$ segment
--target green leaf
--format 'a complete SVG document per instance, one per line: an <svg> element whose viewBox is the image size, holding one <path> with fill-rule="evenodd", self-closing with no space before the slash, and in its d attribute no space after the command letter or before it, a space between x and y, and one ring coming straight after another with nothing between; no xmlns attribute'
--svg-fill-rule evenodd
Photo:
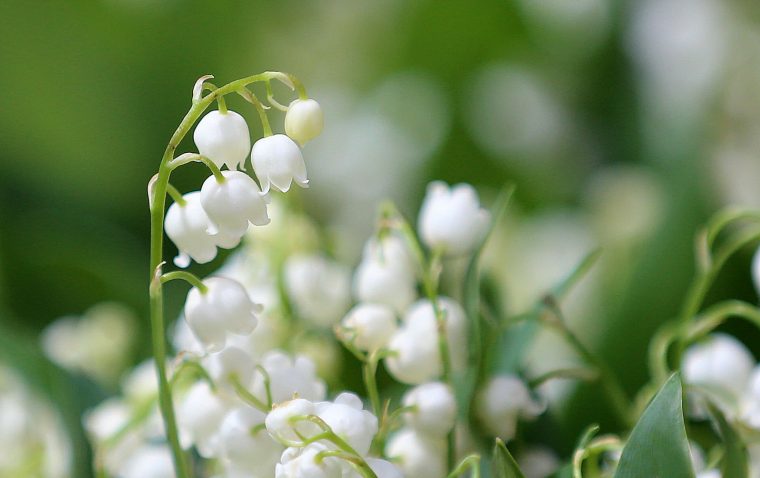
<svg viewBox="0 0 760 478"><path fill-rule="evenodd" d="M683 415L682 398L682 388L679 374L675 373L669 378L651 402L634 428L624 449L614 478L694 478Z"/></svg>
<svg viewBox="0 0 760 478"><path fill-rule="evenodd" d="M744 477L749 475L747 460L747 450L740 436L728 422L722 412L712 404L707 404L712 418L715 423L723 445L724 453L721 462L721 475L725 477Z"/></svg>
<svg viewBox="0 0 760 478"><path fill-rule="evenodd" d="M501 439L497 438L495 442L491 467L491 478L525 478L522 472L511 454L506 447L505 443Z"/></svg>
<svg viewBox="0 0 760 478"><path fill-rule="evenodd" d="M581 478L582 466L583 462L586 457L586 449L595 435L599 432L600 428L598 425L594 424L586 428L580 439L573 455L572 464L572 476L575 478Z"/></svg>

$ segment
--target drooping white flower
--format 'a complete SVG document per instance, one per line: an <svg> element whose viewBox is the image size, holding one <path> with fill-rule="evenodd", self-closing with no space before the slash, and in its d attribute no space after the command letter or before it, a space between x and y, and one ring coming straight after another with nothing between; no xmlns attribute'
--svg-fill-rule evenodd
<svg viewBox="0 0 760 478"><path fill-rule="evenodd" d="M234 389L233 380L243 387L247 387L250 383L253 376L256 364L249 354L240 348L228 345L218 352L208 354L203 360L203 364L209 374L215 383L227 389Z"/></svg>
<svg viewBox="0 0 760 478"><path fill-rule="evenodd" d="M267 415L265 419L265 424L267 431L273 438L283 440L299 440L297 432L307 438L319 432L319 428L313 423L299 418L315 415L316 411L316 405L309 400L302 398L297 398L292 400L287 401L276 404L273 408Z"/></svg>
<svg viewBox="0 0 760 478"><path fill-rule="evenodd" d="M476 412L484 427L488 432L507 441L514 437L518 420L533 420L545 410L545 405L533 399L527 386L519 377L507 374L492 377L478 395L476 399Z"/></svg>
<svg viewBox="0 0 760 478"><path fill-rule="evenodd" d="M93 444L97 447L113 437L128 424L132 417L132 412L128 404L123 400L116 398L111 398L101 403L96 407L86 412L83 418L83 424ZM139 435L135 430L126 434L113 446L104 451L100 458L105 469L112 473L120 469L134 452L139 448L143 441L143 437ZM4 401L2 411L9 410L8 404ZM4 414L0 414L0 418L6 418ZM3 421L7 426L8 420Z"/></svg>
<svg viewBox="0 0 760 478"><path fill-rule="evenodd" d="M260 365L268 375L272 402L275 404L292 399L295 393L299 397L314 401L324 400L327 385L317 377L314 363L309 359L303 356L298 356L294 359L278 350L268 352L263 356ZM266 377L261 373L255 373L252 384L252 393L262 401L266 400Z"/></svg>
<svg viewBox="0 0 760 478"><path fill-rule="evenodd" d="M416 387L407 392L403 399L403 406L412 408L403 415L406 425L422 433L435 437L444 437L453 429L456 420L457 406L455 397L450 387L442 382L430 382Z"/></svg>
<svg viewBox="0 0 760 478"><path fill-rule="evenodd" d="M342 265L321 255L312 255L298 254L289 257L286 261L284 267L285 287L298 315L304 319L320 326L330 326L339 321L349 307L350 301L350 271Z"/></svg>
<svg viewBox="0 0 760 478"><path fill-rule="evenodd" d="M194 444L200 455L207 458L213 457L215 453L214 444L218 427L227 410L226 404L214 393L206 382L196 382L182 399L177 410L177 421L185 449Z"/></svg>
<svg viewBox="0 0 760 478"><path fill-rule="evenodd" d="M751 375L740 398L739 411L739 420L744 424L755 429L760 429L760 366L756 366Z"/></svg>
<svg viewBox="0 0 760 478"><path fill-rule="evenodd" d="M393 310L388 306L370 303L361 303L350 310L340 324L355 347L362 351L373 352L386 346L397 329L396 316Z"/></svg>
<svg viewBox="0 0 760 478"><path fill-rule="evenodd" d="M354 278L354 293L359 301L386 304L392 307L398 312L403 312L416 297L416 286L415 267L407 247L402 239L395 235L390 235L380 239L374 238L369 241L365 247L362 260L357 268Z"/></svg>
<svg viewBox="0 0 760 478"><path fill-rule="evenodd" d="M184 309L185 318L196 337L202 342L208 351L218 351L225 345L227 333L246 335L251 333L257 325L257 319L254 313L258 308L250 299L245 289L239 282L223 277L211 277L202 281L208 290L203 294L196 286L192 288L188 294Z"/></svg>
<svg viewBox="0 0 760 478"><path fill-rule="evenodd" d="M330 457L322 458L318 456L321 452L329 450L326 446L320 443L314 443L302 448L288 448L283 452L280 463L276 465L275 478L342 478L345 467L343 462L339 459L334 457Z"/></svg>
<svg viewBox="0 0 760 478"><path fill-rule="evenodd" d="M488 228L491 214L480 206L477 193L473 187L467 184L460 184L450 187L439 180L428 184L427 192L420 211L418 227L421 239L430 249L441 249L445 254L455 256L470 253L484 237Z"/></svg>
<svg viewBox="0 0 760 478"><path fill-rule="evenodd" d="M255 181L245 173L240 171L222 171L225 181L221 183L212 175L205 180L201 190L201 204L213 225L212 232L234 237L240 237L244 235L250 223L259 226L269 225L270 219L267 213L266 200Z"/></svg>
<svg viewBox="0 0 760 478"><path fill-rule="evenodd" d="M117 475L121 478L175 478L174 467L170 450L166 445L145 445L138 449L128 458L120 471Z"/></svg>
<svg viewBox="0 0 760 478"><path fill-rule="evenodd" d="M324 124L324 116L321 108L318 102L312 99L295 99L289 106L285 116L284 125L285 131L288 136L302 145L318 136L322 131Z"/></svg>
<svg viewBox="0 0 760 478"><path fill-rule="evenodd" d="M386 368L399 381L410 384L419 384L434 380L440 376L443 370L438 341L438 332L437 321L432 304L427 300L420 300L411 306L403 318L402 324L389 342L388 349L394 353L385 359ZM466 359L465 326L465 315L460 305L452 299L440 296L437 300L445 321L452 368L457 371L462 368Z"/></svg>
<svg viewBox="0 0 760 478"><path fill-rule="evenodd" d="M167 235L179 249L179 254L173 261L179 267L187 267L191 258L198 263L208 263L216 257L217 247L230 248L235 247L240 241L241 236L236 236L220 233L213 235L208 231L215 228L201 204L201 192L197 191L182 195L186 204L173 203L169 208L166 214L164 227Z"/></svg>
<svg viewBox="0 0 760 478"><path fill-rule="evenodd" d="M684 355L682 366L684 381L688 384L696 386L722 407L724 411L732 415L736 413L739 401L750 379L755 364L755 360L750 352L740 341L729 335L720 333L715 333L702 342L689 347Z"/></svg>
<svg viewBox="0 0 760 478"><path fill-rule="evenodd" d="M365 458L366 462L377 476L377 478L404 478L402 471L394 464L386 460L375 458Z"/></svg>
<svg viewBox="0 0 760 478"><path fill-rule="evenodd" d="M439 478L447 476L445 454L445 441L441 439L428 437L409 428L401 428L389 441L386 447L386 456L399 465L405 476L419 478Z"/></svg>
<svg viewBox="0 0 760 478"><path fill-rule="evenodd" d="M245 119L237 113L229 110L225 113L216 110L208 113L200 120L194 132L194 140L200 154L209 158L220 168L225 165L231 170L242 168L251 147L249 130Z"/></svg>
<svg viewBox="0 0 760 478"><path fill-rule="evenodd" d="M282 134L276 134L259 139L253 146L251 154L251 159L254 171L261 184L263 193L268 193L271 186L283 192L287 192L294 180L301 187L308 187L307 173L303 157L299 146L287 136Z"/></svg>
<svg viewBox="0 0 760 478"><path fill-rule="evenodd" d="M367 454L373 439L378 430L378 420L371 412L364 410L361 399L353 393L342 393L332 402L321 402L316 404L316 414L329 425L333 432L345 441L361 455Z"/></svg>
<svg viewBox="0 0 760 478"><path fill-rule="evenodd" d="M260 428L265 419L264 413L254 408L248 407L239 407L229 411L221 423L217 436L217 445L221 456L226 465L241 472L246 471L249 476L252 472L259 476L273 476L276 464L279 460L284 448L269 435L265 429Z"/></svg>

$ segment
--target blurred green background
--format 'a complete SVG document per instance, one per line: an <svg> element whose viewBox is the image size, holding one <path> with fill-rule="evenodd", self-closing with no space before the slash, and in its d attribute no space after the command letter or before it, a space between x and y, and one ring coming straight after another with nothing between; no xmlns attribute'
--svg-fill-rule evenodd
<svg viewBox="0 0 760 478"><path fill-rule="evenodd" d="M513 248L489 271L513 290L542 279L551 267L570 268L581 249L604 248L601 276L578 332L606 357L632 394L646 380L645 355L648 338L659 324L676 313L692 272L692 235L711 213L728 204L760 206L760 162L756 156L760 127L760 8L755 2L712 0L483 0L281 1L107 0L84 2L3 0L0 4L0 331L1 356L62 405L74 430L78 411L98 402L105 393L83 380L55 370L38 352L37 336L47 323L105 300L122 302L137 313L140 342L134 360L149 354L147 312L148 215L145 185L156 169L166 142L189 105L192 85L201 74L215 74L218 84L268 69L293 72L325 107L326 135L304 148L313 186L301 194L319 219L343 238L339 254L350 262L371 230L373 205L383 197L394 198L412 218L429 179L475 183L486 203L505 182L517 184L516 201L504 232ZM593 390L581 388L565 415L562 433L537 429L535 434L561 451L569 449L583 424L605 419ZM731 262L709 300L727 296L757 301L749 279L749 250ZM197 189L205 171L193 169L176 177L181 190ZM510 257L531 255L514 244L536 245L535 261L512 265ZM180 291L168 300L169 317L175 316L183 300ZM255 119L242 101L231 100L232 107ZM568 259L554 261L540 246ZM533 233L552 240L535 243ZM517 310L521 299L507 296Z"/></svg>

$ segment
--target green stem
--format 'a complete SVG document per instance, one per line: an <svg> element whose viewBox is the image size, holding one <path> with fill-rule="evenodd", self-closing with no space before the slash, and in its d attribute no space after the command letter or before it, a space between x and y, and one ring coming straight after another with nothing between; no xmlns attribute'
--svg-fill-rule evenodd
<svg viewBox="0 0 760 478"><path fill-rule="evenodd" d="M234 376L230 377L230 381L235 391L240 399L253 406L263 412L267 413L271 410L271 406L269 407L265 404L249 391L242 385L237 377Z"/></svg>
<svg viewBox="0 0 760 478"><path fill-rule="evenodd" d="M582 343L572 330L570 330L558 305L552 297L548 296L545 301L548 311L554 316L554 320L548 320L544 322L553 327L566 339L568 343L585 361L596 369L599 375L599 381L612 406L613 410L624 425L633 425L632 420L629 401L625 392L611 369Z"/></svg>
<svg viewBox="0 0 760 478"><path fill-rule="evenodd" d="M447 478L455 478L462 474L466 471L471 470L471 478L480 478L480 455L475 454L465 457L455 469L451 471Z"/></svg>
<svg viewBox="0 0 760 478"><path fill-rule="evenodd" d="M207 167L215 177L218 183L223 184L226 179L217 165L208 158L196 153L185 153L170 161L168 166L171 171L183 165L193 162L200 162L207 166Z"/></svg>
<svg viewBox="0 0 760 478"><path fill-rule="evenodd" d="M165 327L163 313L163 290L160 278L160 265L163 261L163 226L169 181L172 170L170 163L179 144L209 105L218 98L238 90L252 83L274 79L282 81L283 73L275 72L266 72L236 80L221 87L204 97L194 98L192 105L171 137L163 154L155 180L151 182L149 203L151 221L149 278L150 284L150 312L153 353L159 385L159 404L173 458L177 478L190 478L190 474L187 461L179 442L170 386L166 371L166 348ZM292 85L293 80L287 77Z"/></svg>
<svg viewBox="0 0 760 478"><path fill-rule="evenodd" d="M205 294L208 292L208 288L202 281L202 280L193 274L187 271L174 271L162 274L160 279L162 283L165 283L174 280L183 280L188 283L195 287L199 290L201 294Z"/></svg>
<svg viewBox="0 0 760 478"><path fill-rule="evenodd" d="M262 103L258 99L253 92L244 87L236 92L253 105L257 111L262 125L264 136L270 136L273 134L272 129L266 114L266 110Z"/></svg>
<svg viewBox="0 0 760 478"><path fill-rule="evenodd" d="M168 183L167 188L168 193L176 203L183 207L188 203L184 198L181 192L172 185Z"/></svg>
<svg viewBox="0 0 760 478"><path fill-rule="evenodd" d="M380 399L376 380L377 358L375 354L370 354L366 361L363 362L363 379L372 408L374 415L379 418L382 412Z"/></svg>

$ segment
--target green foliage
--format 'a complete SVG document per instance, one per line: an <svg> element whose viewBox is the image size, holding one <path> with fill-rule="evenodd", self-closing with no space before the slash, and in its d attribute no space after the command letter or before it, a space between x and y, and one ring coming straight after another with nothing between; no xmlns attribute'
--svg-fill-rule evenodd
<svg viewBox="0 0 760 478"><path fill-rule="evenodd" d="M523 474L513 457L502 440L497 438L495 442L491 467L491 478L524 478Z"/></svg>
<svg viewBox="0 0 760 478"><path fill-rule="evenodd" d="M694 478L684 420L682 402L682 388L679 374L673 374L663 386L651 402L634 428L623 452L614 478L640 478L644 477L661 478Z"/></svg>

